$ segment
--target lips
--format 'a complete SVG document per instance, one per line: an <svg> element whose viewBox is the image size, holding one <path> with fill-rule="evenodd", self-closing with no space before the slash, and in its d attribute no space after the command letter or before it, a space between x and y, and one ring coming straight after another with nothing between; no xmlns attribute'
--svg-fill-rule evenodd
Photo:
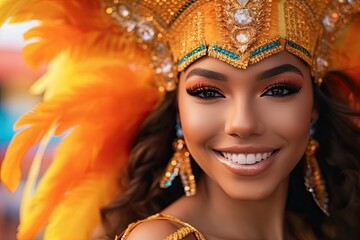
<svg viewBox="0 0 360 240"><path fill-rule="evenodd" d="M273 149L272 151L264 152L244 153L236 153L224 152L222 151L217 153L221 154L221 156L235 163L236 163L244 165L249 165L257 163L267 159L268 158L275 152Z"/></svg>
<svg viewBox="0 0 360 240"><path fill-rule="evenodd" d="M275 162L279 152L280 152L280 148L273 147L261 145L255 145L241 146L235 145L233 146L225 147L214 149L212 149L220 163L227 169L237 175L244 176L254 176L266 172L271 166Z"/></svg>

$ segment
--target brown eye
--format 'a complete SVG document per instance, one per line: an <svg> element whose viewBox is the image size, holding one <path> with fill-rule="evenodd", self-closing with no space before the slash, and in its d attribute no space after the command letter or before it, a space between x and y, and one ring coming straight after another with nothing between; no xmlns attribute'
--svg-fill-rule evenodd
<svg viewBox="0 0 360 240"><path fill-rule="evenodd" d="M206 100L208 99L223 98L224 98L224 96L218 89L211 87L205 87L201 86L203 87L190 88L186 90L188 94L194 97L195 97Z"/></svg>
<svg viewBox="0 0 360 240"><path fill-rule="evenodd" d="M264 93L261 96L281 97L285 97L290 95L298 93L301 89L301 86L299 85L290 84L286 83L279 83L272 85L266 89Z"/></svg>

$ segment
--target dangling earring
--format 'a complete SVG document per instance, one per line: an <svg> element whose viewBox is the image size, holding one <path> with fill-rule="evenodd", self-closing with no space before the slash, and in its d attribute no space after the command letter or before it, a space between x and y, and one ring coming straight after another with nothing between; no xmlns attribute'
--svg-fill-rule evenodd
<svg viewBox="0 0 360 240"><path fill-rule="evenodd" d="M183 135L181 129L179 121L177 119L176 130L177 130L176 134L178 138L174 140L173 145L175 151L173 156L170 160L166 168L163 176L160 181L160 188L167 188L171 186L174 179L180 174L180 175L184 190L186 196L193 196L196 192L196 185L195 178L192 172L191 164L190 159L190 154L183 139Z"/></svg>
<svg viewBox="0 0 360 240"><path fill-rule="evenodd" d="M329 199L324 180L323 180L319 165L315 155L319 147L319 144L317 140L313 139L313 137L315 130L315 123L312 122L311 125L310 140L307 147L305 155L306 159L304 175L304 182L306 187L308 191L312 194L313 198L318 206L323 212L325 214L329 217L328 203Z"/></svg>

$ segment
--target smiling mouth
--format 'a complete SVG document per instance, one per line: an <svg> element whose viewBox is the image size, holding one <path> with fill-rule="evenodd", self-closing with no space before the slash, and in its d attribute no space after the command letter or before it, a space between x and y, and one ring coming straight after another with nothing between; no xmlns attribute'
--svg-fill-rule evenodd
<svg viewBox="0 0 360 240"><path fill-rule="evenodd" d="M278 151L279 150L272 150L272 151L261 153L231 153L216 151L215 152L223 158L235 163L243 165L252 165L260 162L267 159L273 155L274 153Z"/></svg>

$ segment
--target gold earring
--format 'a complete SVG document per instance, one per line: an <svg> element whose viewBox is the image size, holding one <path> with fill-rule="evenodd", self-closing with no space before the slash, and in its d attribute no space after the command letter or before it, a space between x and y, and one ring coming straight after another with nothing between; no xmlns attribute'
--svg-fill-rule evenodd
<svg viewBox="0 0 360 240"><path fill-rule="evenodd" d="M305 169L304 182L306 187L308 191L312 194L313 198L318 206L323 212L325 215L329 216L328 204L329 198L328 200L328 195L324 181L315 155L319 147L318 141L314 139L310 139L305 155L306 157Z"/></svg>
<svg viewBox="0 0 360 240"><path fill-rule="evenodd" d="M174 179L180 174L180 175L184 190L186 196L193 196L196 192L196 185L195 178L192 172L191 164L190 159L190 154L183 139L179 138L174 140L173 145L175 151L173 156L170 160L165 170L165 172L160 182L160 188L167 188L171 186Z"/></svg>

